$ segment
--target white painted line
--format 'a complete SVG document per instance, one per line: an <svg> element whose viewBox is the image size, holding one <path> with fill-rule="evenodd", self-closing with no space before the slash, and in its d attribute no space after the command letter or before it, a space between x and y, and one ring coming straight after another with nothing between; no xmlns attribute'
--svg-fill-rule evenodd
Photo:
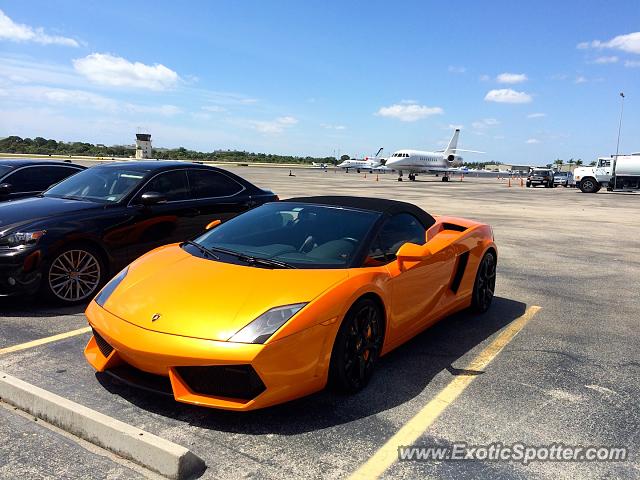
<svg viewBox="0 0 640 480"><path fill-rule="evenodd" d="M4 373L0 372L0 399L43 420L120 456L133 461L153 471L172 479L182 479L192 477L204 471L206 467L204 461L187 449L181 446L59 396Z"/></svg>

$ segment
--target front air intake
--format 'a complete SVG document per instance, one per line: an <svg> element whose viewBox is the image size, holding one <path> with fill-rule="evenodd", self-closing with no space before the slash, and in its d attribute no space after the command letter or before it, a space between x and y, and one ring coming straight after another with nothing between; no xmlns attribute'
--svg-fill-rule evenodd
<svg viewBox="0 0 640 480"><path fill-rule="evenodd" d="M97 345L100 351L104 357L108 357L114 349L96 330L92 328L93 335L95 339Z"/></svg>
<svg viewBox="0 0 640 480"><path fill-rule="evenodd" d="M229 365L227 366L210 366L176 367L175 369L181 378L194 393L205 395L235 398L246 400L253 399L267 388L251 365Z"/></svg>

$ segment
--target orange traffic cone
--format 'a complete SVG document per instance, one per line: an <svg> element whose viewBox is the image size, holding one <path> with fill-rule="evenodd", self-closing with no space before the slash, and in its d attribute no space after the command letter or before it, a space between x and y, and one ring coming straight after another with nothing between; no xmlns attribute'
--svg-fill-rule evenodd
<svg viewBox="0 0 640 480"><path fill-rule="evenodd" d="M511 182L511 177L509 177L508 180L508 187L512 187Z"/></svg>
<svg viewBox="0 0 640 480"><path fill-rule="evenodd" d="M376 174L376 182L380 181L379 180L379 176L380 175Z"/></svg>
<svg viewBox="0 0 640 480"><path fill-rule="evenodd" d="M522 177L520 179L520 187L524 187L524 181Z"/></svg>

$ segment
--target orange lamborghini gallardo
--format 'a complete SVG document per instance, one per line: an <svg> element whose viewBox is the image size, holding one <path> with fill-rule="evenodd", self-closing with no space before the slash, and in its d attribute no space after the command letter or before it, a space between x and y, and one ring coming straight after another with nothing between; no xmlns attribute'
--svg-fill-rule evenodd
<svg viewBox="0 0 640 480"><path fill-rule="evenodd" d="M342 391L355 392L366 386L380 357L449 314L467 308L483 313L491 306L496 278L497 251L490 226L457 217L433 217L414 205L393 200L328 196L291 199L265 204L224 223L212 222L210 229L193 240L158 248L136 260L107 283L85 311L93 332L84 354L96 371L105 372L129 384L174 396L176 401L230 410L250 410L277 404L321 390L328 384Z"/></svg>

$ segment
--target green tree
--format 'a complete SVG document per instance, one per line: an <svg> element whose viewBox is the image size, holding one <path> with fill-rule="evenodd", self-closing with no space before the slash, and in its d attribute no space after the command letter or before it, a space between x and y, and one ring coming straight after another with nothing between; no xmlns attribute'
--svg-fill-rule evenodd
<svg viewBox="0 0 640 480"><path fill-rule="evenodd" d="M583 161L581 159L577 159L575 162L576 166L580 166L583 165Z"/></svg>
<svg viewBox="0 0 640 480"><path fill-rule="evenodd" d="M345 161L350 159L350 156L348 155L342 155L340 158L341 161Z"/></svg>

